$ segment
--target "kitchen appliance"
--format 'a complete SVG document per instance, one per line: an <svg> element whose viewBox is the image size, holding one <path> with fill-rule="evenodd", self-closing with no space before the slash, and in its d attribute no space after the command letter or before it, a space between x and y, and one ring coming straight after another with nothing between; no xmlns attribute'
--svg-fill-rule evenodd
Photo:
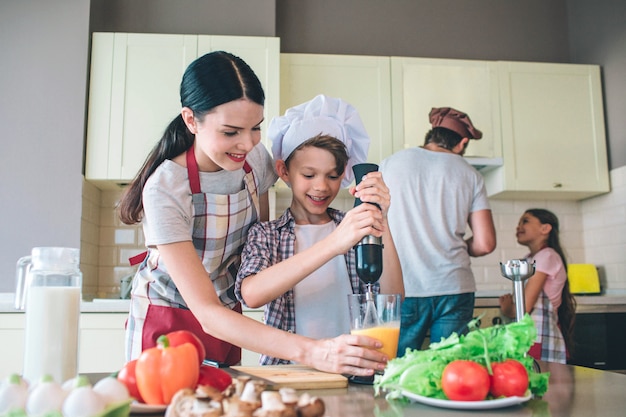
<svg viewBox="0 0 626 417"><path fill-rule="evenodd" d="M514 286L513 290L516 310L516 321L521 321L524 316L525 310L524 281L531 277L535 271L535 262L531 263L524 259L512 259L514 260L509 260L504 264L500 263L501 271L502 276L514 282Z"/></svg>
<svg viewBox="0 0 626 417"><path fill-rule="evenodd" d="M382 238L371 235L368 235L361 239L357 244L355 248L356 252L356 267L359 278L369 286L373 283L377 282L381 275L383 266L382 253ZM378 165L369 163L355 164L353 168L355 179L357 185L361 182L362 178L368 173L378 171ZM357 198L354 203L354 207L359 206L363 202Z"/></svg>
<svg viewBox="0 0 626 417"><path fill-rule="evenodd" d="M567 270L568 280L570 288L570 293L578 295L596 295L601 293L601 289L598 271L595 265L591 264L569 264Z"/></svg>
<svg viewBox="0 0 626 417"><path fill-rule="evenodd" d="M374 294L370 286L377 282L382 273L383 263L382 251L383 247L381 238L371 235L367 235L360 240L355 246L356 262L356 271L360 280L365 283L367 288L365 296L365 303L362 327L374 327L379 325L379 321ZM378 165L370 163L357 164L352 167L354 174L357 186L367 173L378 171ZM350 379L352 382L364 384L373 384L374 376L364 377L352 375ZM358 197L353 205L356 207L363 203Z"/></svg>
<svg viewBox="0 0 626 417"><path fill-rule="evenodd" d="M20 258L17 263L15 305L16 309L25 310L25 342L23 375L31 384L37 382L43 375L51 375L59 384L76 376L78 369L78 340L82 279L82 274L79 268L79 249L58 247L36 247L31 250L31 255Z"/></svg>

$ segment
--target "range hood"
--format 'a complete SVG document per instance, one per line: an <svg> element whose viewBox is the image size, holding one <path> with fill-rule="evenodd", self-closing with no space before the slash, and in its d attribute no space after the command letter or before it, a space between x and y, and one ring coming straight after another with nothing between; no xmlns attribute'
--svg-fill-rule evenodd
<svg viewBox="0 0 626 417"><path fill-rule="evenodd" d="M464 159L478 171L481 173L484 173L503 165L503 158L492 158L469 156L465 156Z"/></svg>

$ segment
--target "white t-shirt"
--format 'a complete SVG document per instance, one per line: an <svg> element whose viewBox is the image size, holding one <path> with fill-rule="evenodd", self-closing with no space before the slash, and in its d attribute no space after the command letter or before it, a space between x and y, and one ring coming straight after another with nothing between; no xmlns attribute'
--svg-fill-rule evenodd
<svg viewBox="0 0 626 417"><path fill-rule="evenodd" d="M475 280L470 266L470 258L464 238L467 230L470 213L490 208L482 176L460 156L452 153L431 151L418 147L398 152L384 160L379 168L390 191L391 203L388 215L388 221L401 264L406 297L426 297L467 293L476 291Z"/></svg>
<svg viewBox="0 0 626 417"><path fill-rule="evenodd" d="M148 179L143 190L144 219L142 220L146 246L151 246L192 240L193 219L194 213L192 198L188 177L187 168L180 165L170 160L165 160ZM199 172L202 193L215 194L234 194L244 189L243 180L245 173L243 169L233 171L223 170L215 172ZM266 193L275 182L277 178L274 168L273 160L264 146L260 143L248 154L246 159L254 173L259 195Z"/></svg>
<svg viewBox="0 0 626 417"><path fill-rule="evenodd" d="M344 255L342 254L334 257L300 282L294 288L294 298L296 321L296 333L316 339L335 337L342 334L350 334L350 325L347 295L353 292L351 286ZM336 229L336 222L330 221L322 225L295 225L295 254L302 252L329 235Z"/></svg>

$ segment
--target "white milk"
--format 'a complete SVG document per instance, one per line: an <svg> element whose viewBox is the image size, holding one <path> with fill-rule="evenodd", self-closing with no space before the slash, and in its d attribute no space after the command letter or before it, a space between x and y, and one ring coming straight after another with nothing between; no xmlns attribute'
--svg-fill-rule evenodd
<svg viewBox="0 0 626 417"><path fill-rule="evenodd" d="M23 377L32 383L36 382L45 374L51 375L55 381L61 383L77 375L78 351L78 339L81 291L79 287L51 287L31 286L28 290L26 308L25 347Z"/></svg>

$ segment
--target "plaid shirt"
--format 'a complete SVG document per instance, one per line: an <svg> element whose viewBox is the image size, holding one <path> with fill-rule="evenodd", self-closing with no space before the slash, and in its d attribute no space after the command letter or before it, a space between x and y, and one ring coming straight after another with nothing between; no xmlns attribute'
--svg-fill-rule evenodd
<svg viewBox="0 0 626 417"><path fill-rule="evenodd" d="M255 274L294 255L295 239L295 221L289 208L279 218L273 221L257 223L250 228L242 255L242 261L235 284L235 295L245 305L241 292L242 281L247 277ZM296 325L294 293L292 288L284 294L265 305L264 320L265 324L296 334ZM356 269L355 250L351 249L344 255L350 278L351 287L354 293L366 293L366 287L357 276ZM287 364L291 362L282 359L261 355L260 363L264 365ZM346 213L328 207L327 213L337 225L341 222ZM379 284L377 283L372 286L375 293L379 291Z"/></svg>

